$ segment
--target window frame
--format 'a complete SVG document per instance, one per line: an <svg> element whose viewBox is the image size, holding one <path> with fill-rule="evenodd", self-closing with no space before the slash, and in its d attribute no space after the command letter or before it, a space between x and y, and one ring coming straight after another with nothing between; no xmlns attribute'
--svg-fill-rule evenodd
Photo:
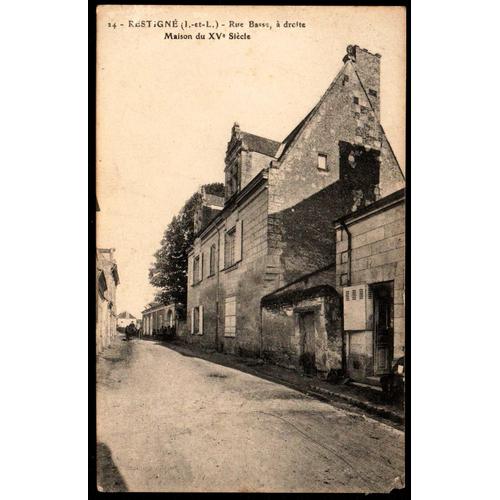
<svg viewBox="0 0 500 500"><path fill-rule="evenodd" d="M236 226L225 232L224 239L225 237L224 248L224 268L226 269L231 267L236 264L235 243L236 245Z"/></svg>
<svg viewBox="0 0 500 500"><path fill-rule="evenodd" d="M193 284L197 284L201 281L200 278L200 267L201 263L200 259L200 255L198 255L193 257Z"/></svg>
<svg viewBox="0 0 500 500"><path fill-rule="evenodd" d="M318 152L317 159L317 169L320 171L324 172L328 172L329 171L328 162L328 153ZM324 160L324 168L320 166L320 158L323 158Z"/></svg>
<svg viewBox="0 0 500 500"><path fill-rule="evenodd" d="M209 261L209 276L211 276L215 275L216 263L216 252L217 252L215 243L210 246Z"/></svg>

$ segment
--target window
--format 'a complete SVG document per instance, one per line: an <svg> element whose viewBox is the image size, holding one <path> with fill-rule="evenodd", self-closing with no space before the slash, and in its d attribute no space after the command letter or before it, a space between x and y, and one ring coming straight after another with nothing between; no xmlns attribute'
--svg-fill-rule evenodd
<svg viewBox="0 0 500 500"><path fill-rule="evenodd" d="M364 297L364 292L363 294L364 290L363 289L359 289L359 298L361 301Z"/></svg>
<svg viewBox="0 0 500 500"><path fill-rule="evenodd" d="M235 262L235 240L236 232L235 227L225 234L225 268L232 266Z"/></svg>
<svg viewBox="0 0 500 500"><path fill-rule="evenodd" d="M193 284L199 283L200 279L199 275L200 271L200 258L201 257L197 256L194 258L193 271Z"/></svg>
<svg viewBox="0 0 500 500"><path fill-rule="evenodd" d="M349 301L350 299L350 294L348 290L346 292L346 301Z"/></svg>
<svg viewBox="0 0 500 500"><path fill-rule="evenodd" d="M353 289L352 292L352 300L354 300L355 302L356 298L356 289Z"/></svg>
<svg viewBox="0 0 500 500"><path fill-rule="evenodd" d="M373 90L374 89L369 89L368 94L369 92L369 95L376 97L377 97L377 91Z"/></svg>
<svg viewBox="0 0 500 500"><path fill-rule="evenodd" d="M359 104L359 98L357 97L353 97L353 103L355 104Z"/></svg>
<svg viewBox="0 0 500 500"><path fill-rule="evenodd" d="M318 154L318 166L317 164L318 169L326 171L327 169L327 155L325 154L320 154L322 153Z"/></svg>
<svg viewBox="0 0 500 500"><path fill-rule="evenodd" d="M236 297L232 296L225 299L225 324L224 335L228 337L235 337L236 329Z"/></svg>
<svg viewBox="0 0 500 500"><path fill-rule="evenodd" d="M216 258L216 245L212 244L210 248L210 252L209 271L209 275L211 276L215 274Z"/></svg>
<svg viewBox="0 0 500 500"><path fill-rule="evenodd" d="M343 77L343 81L342 83L343 87L349 80L349 76L348 75L344 75Z"/></svg>

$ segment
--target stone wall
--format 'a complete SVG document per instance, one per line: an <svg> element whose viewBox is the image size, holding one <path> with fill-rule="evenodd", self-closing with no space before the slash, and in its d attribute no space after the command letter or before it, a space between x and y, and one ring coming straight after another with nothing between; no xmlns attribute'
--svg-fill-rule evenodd
<svg viewBox="0 0 500 500"><path fill-rule="evenodd" d="M347 223L351 236L351 285L372 284L384 282L393 282L394 300L394 359L404 355L405 335L405 310L404 301L405 279L405 203L402 201L386 209ZM371 330L364 332L357 332L350 335L350 351L351 363L350 367L358 378L363 378L371 372L373 367L373 334ZM337 255L336 259L337 269L337 289L341 291L349 272L348 243L345 230L337 226Z"/></svg>
<svg viewBox="0 0 500 500"><path fill-rule="evenodd" d="M269 169L269 231L270 251L279 261L280 285L286 284L300 276L335 261L335 244L333 236L333 224L335 220L351 212L356 203L356 199L361 195L361 207L376 200L380 196L385 196L404 187L404 180L397 162L378 122L380 102L380 57L356 46L356 58L347 62L315 108L286 142L282 155ZM354 166L347 165L348 148L358 155ZM326 171L318 167L318 155L326 155ZM371 90L374 95L366 95Z"/></svg>
<svg viewBox="0 0 500 500"><path fill-rule="evenodd" d="M341 316L340 297L336 295L321 294L317 296L300 298L300 294L292 299L264 305L262 309L263 357L276 364L292 369L301 370L302 341L299 323L299 316L302 311L313 311L316 332L315 337L315 360L316 368L321 377L326 378L331 370L342 370L343 346L341 326Z"/></svg>
<svg viewBox="0 0 500 500"><path fill-rule="evenodd" d="M188 323L190 328L191 308L203 305L203 333L196 335L187 334L186 338L188 342L197 344L205 348L217 348L226 352L248 355L260 355L260 298L271 290L274 285L274 281L270 284L266 281L268 264L267 223L268 200L267 189L261 187L254 195L230 212L220 224L213 230L201 240L196 242L193 255L204 254L204 275L202 281L194 285L188 284ZM212 244L216 245L219 253L221 246L219 241L226 229L230 229L238 221L242 221L242 259L228 269L220 269L218 254L216 273L212 276L208 276L209 249ZM225 298L236 296L236 336L232 337L225 335ZM188 275L191 276L191 257Z"/></svg>

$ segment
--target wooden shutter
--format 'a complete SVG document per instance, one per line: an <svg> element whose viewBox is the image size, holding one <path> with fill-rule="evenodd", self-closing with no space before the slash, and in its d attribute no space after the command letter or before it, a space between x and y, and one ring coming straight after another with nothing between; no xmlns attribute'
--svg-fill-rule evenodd
<svg viewBox="0 0 500 500"><path fill-rule="evenodd" d="M191 286L194 282L194 278L193 267L194 263L193 256L190 256L188 259L188 285L190 284Z"/></svg>
<svg viewBox="0 0 500 500"><path fill-rule="evenodd" d="M239 220L236 224L235 235L235 262L238 262L242 260L242 236L243 238L242 225L243 221Z"/></svg>
<svg viewBox="0 0 500 500"><path fill-rule="evenodd" d="M222 230L219 235L219 270L223 270L225 266L224 264L225 254L225 232L226 231Z"/></svg>
<svg viewBox="0 0 500 500"><path fill-rule="evenodd" d="M199 307L199 335L202 335L203 333L203 307L201 304Z"/></svg>
<svg viewBox="0 0 500 500"><path fill-rule="evenodd" d="M194 334L194 308L192 308L191 311L191 334Z"/></svg>

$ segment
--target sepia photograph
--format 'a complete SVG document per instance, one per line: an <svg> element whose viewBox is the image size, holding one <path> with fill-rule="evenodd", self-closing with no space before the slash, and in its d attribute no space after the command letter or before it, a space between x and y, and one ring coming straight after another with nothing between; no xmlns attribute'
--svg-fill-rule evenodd
<svg viewBox="0 0 500 500"><path fill-rule="evenodd" d="M406 493L407 358L409 350L407 271L407 97L408 11L405 6L273 6L99 5L96 10L95 305L95 492L346 493Z"/></svg>

